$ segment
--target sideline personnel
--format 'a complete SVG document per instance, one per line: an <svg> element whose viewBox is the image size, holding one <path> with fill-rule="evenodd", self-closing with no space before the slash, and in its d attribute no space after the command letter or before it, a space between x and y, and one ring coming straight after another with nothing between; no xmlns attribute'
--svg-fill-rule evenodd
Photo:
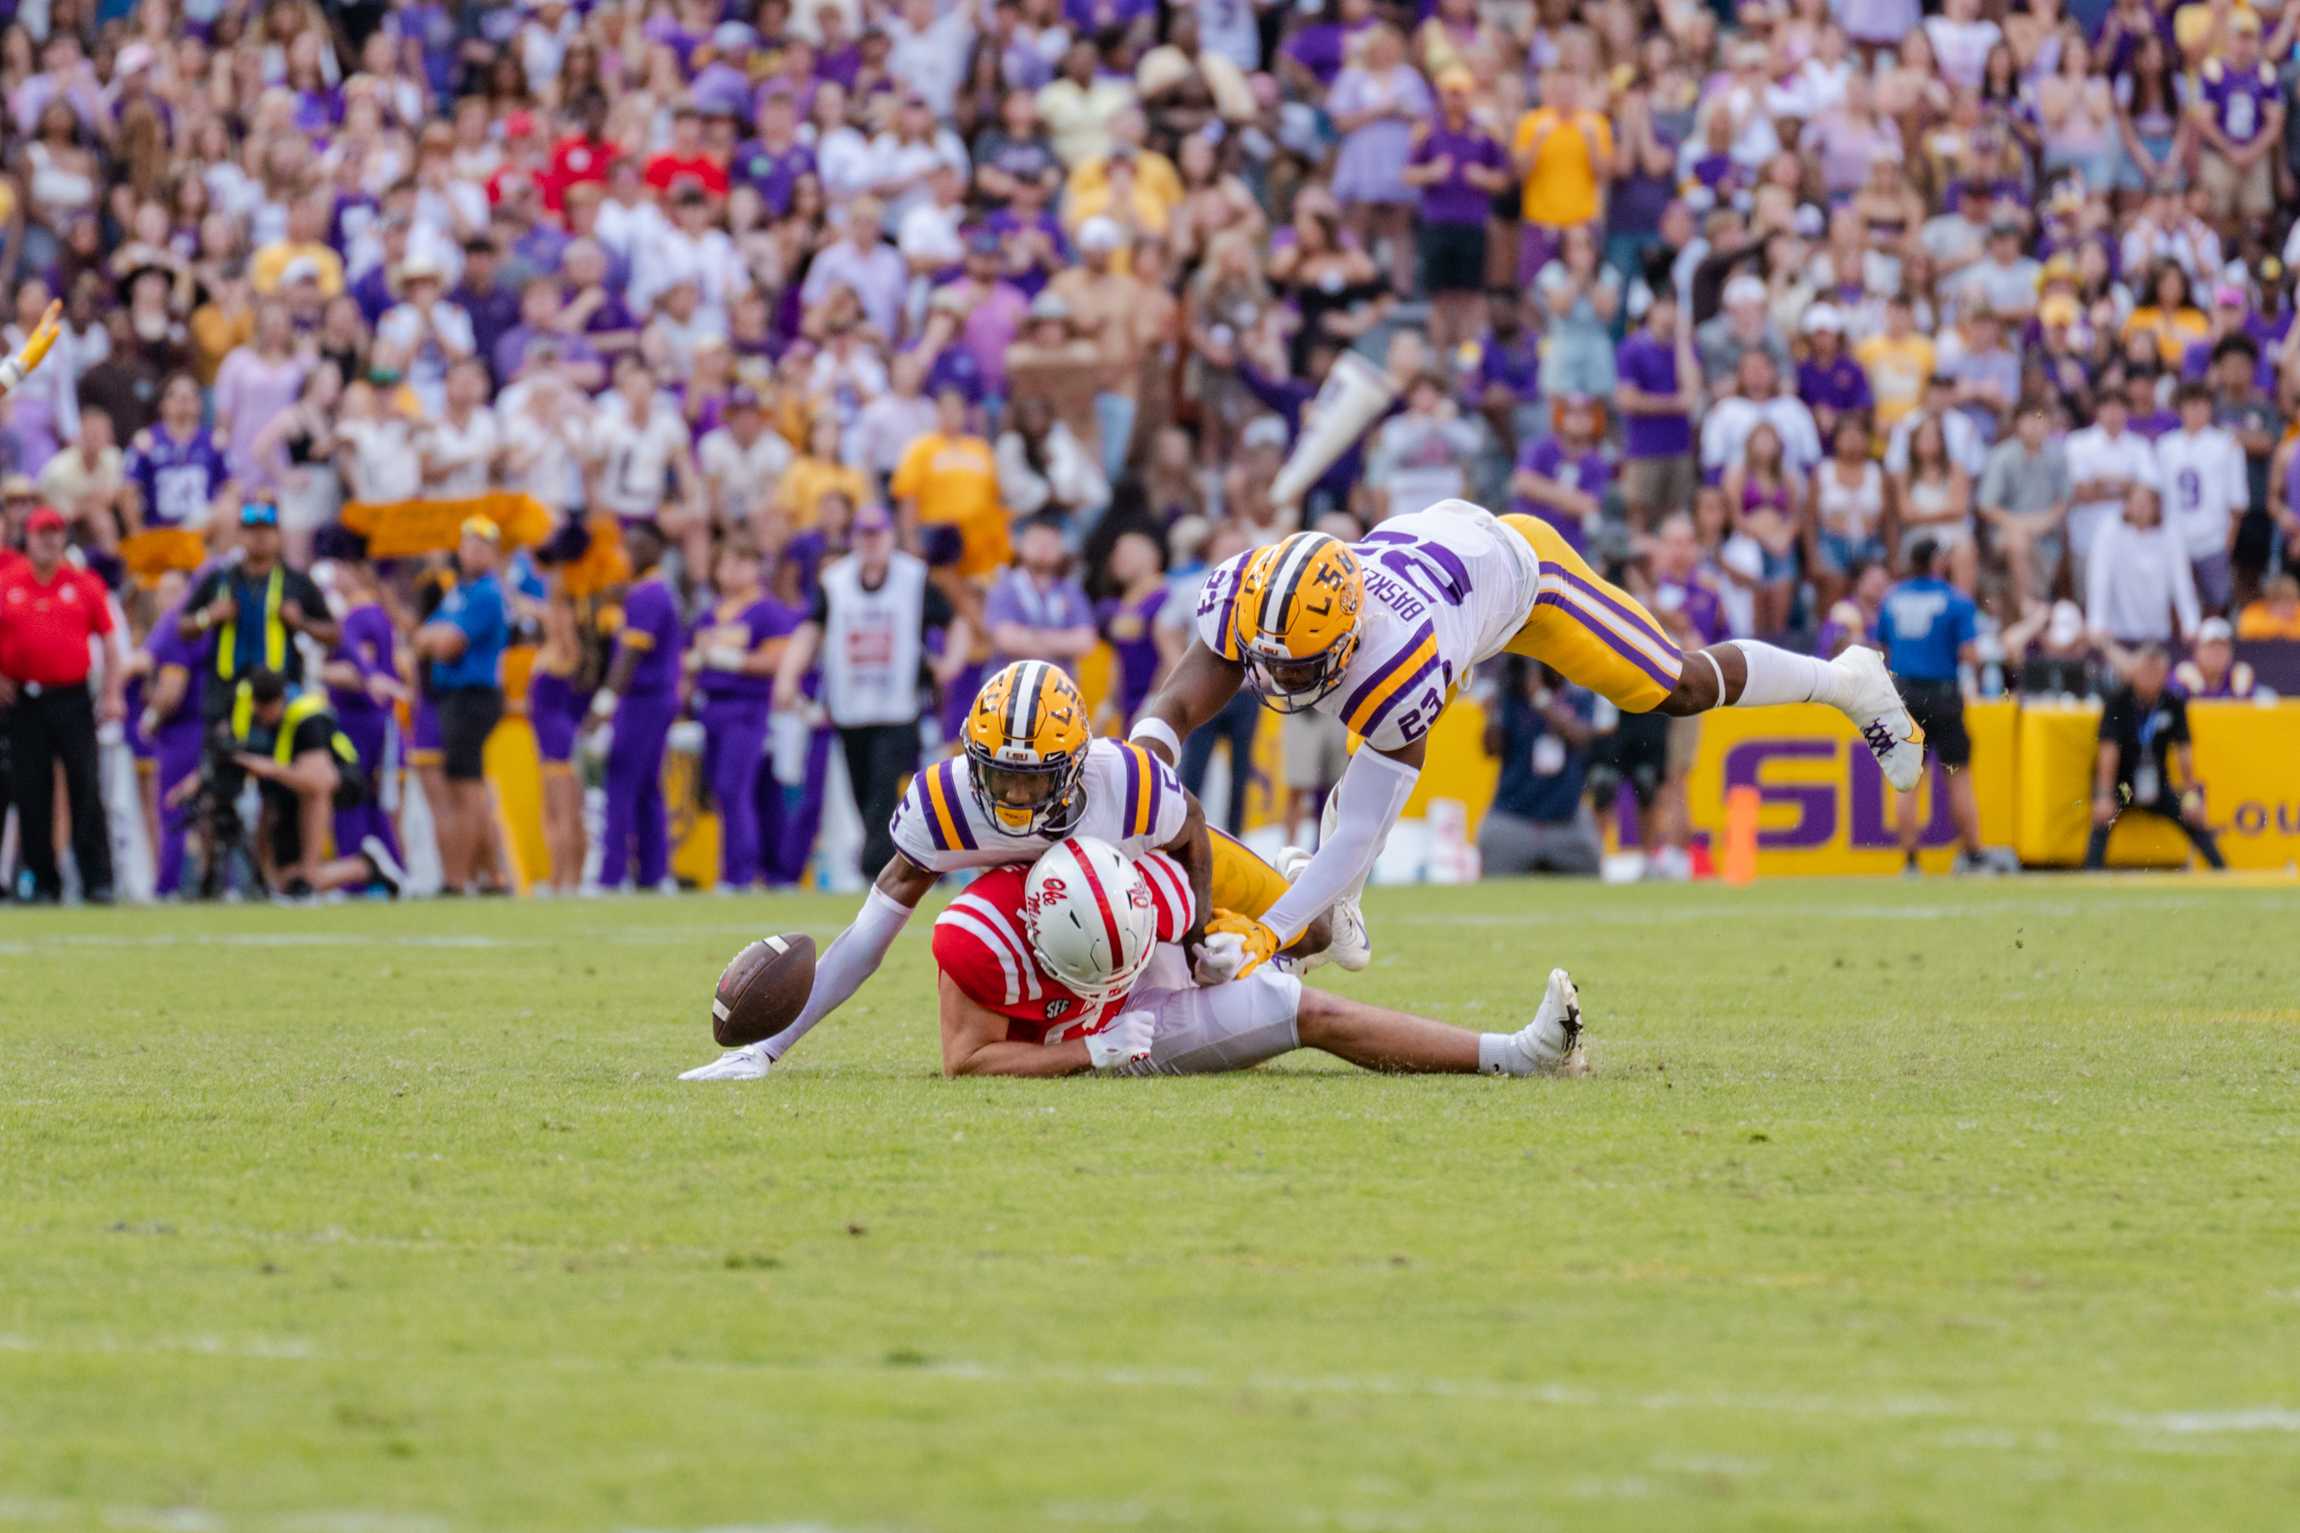
<svg viewBox="0 0 2300 1533"><path fill-rule="evenodd" d="M98 713L107 724L123 720L124 659L104 587L96 577L66 562L67 526L61 513L43 505L27 518L27 558L0 569L0 705L10 704L8 726L21 851L15 897L28 903L52 903L62 896L53 840L53 799L56 768L61 765L68 795L74 855L88 902L108 905L114 896L108 826L98 786ZM101 705L90 696L91 639L101 639L106 654Z"/></svg>

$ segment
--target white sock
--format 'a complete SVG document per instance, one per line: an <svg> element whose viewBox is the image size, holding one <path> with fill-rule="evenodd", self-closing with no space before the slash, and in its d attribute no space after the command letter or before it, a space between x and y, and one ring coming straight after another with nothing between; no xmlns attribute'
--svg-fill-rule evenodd
<svg viewBox="0 0 2300 1533"><path fill-rule="evenodd" d="M1480 1073L1489 1075L1504 1074L1524 1077L1533 1073L1536 1064L1519 1045L1514 1034L1481 1033L1478 1042L1478 1060Z"/></svg>
<svg viewBox="0 0 2300 1533"><path fill-rule="evenodd" d="M1842 672L1829 663L1751 640L1734 640L1745 661L1746 675L1743 689L1733 706L1764 707L1813 701L1843 708L1851 688Z"/></svg>

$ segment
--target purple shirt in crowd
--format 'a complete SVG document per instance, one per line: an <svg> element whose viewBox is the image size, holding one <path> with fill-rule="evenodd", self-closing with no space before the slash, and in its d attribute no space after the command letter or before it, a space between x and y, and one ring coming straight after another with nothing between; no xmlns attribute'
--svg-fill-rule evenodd
<svg viewBox="0 0 2300 1533"><path fill-rule="evenodd" d="M1477 397L1498 386L1505 389L1521 402L1529 402L1539 397L1539 379L1541 340L1534 332L1522 331L1513 339L1507 340L1490 333L1481 341L1477 365L1471 376L1471 394Z"/></svg>
<svg viewBox="0 0 2300 1533"><path fill-rule="evenodd" d="M1676 347L1657 340L1650 332L1641 330L1624 339L1617 350L1616 364L1618 380L1651 395L1674 395L1680 388ZM1634 460L1668 457L1690 453L1692 446L1691 418L1684 413L1652 414L1623 412L1624 457Z"/></svg>
<svg viewBox="0 0 2300 1533"><path fill-rule="evenodd" d="M349 610L342 619L341 636L329 660L350 662L360 673L363 680L379 675L397 678L396 642L391 619L381 606L370 603ZM380 716L386 711L363 686L355 689L329 687L330 706L340 720L351 726Z"/></svg>
<svg viewBox="0 0 2300 1533"><path fill-rule="evenodd" d="M148 428L145 442L131 447L124 464L125 477L137 486L143 498L143 525L156 528L203 524L216 494L230 476L224 456L211 433L197 430L185 442L173 438L163 424L156 422Z"/></svg>
<svg viewBox="0 0 2300 1533"><path fill-rule="evenodd" d="M1797 372L1797 392L1799 399L1811 409L1829 408L1844 413L1868 409L1872 403L1871 392L1864 369L1850 357L1841 353L1826 365L1810 359L1800 363Z"/></svg>
<svg viewBox="0 0 2300 1533"><path fill-rule="evenodd" d="M780 218L789 212L796 186L803 176L820 175L813 149L798 142L778 151L755 139L738 147L730 167L732 178L737 184L748 185L758 192L773 217Z"/></svg>
<svg viewBox="0 0 2300 1533"><path fill-rule="evenodd" d="M1724 614L1721 597L1711 576L1704 571L1695 571L1688 580L1662 579L1655 584L1653 611L1686 648L1711 646L1731 636ZM1694 643L1684 644L1684 631L1691 629Z"/></svg>
<svg viewBox="0 0 2300 1533"><path fill-rule="evenodd" d="M747 603L722 601L715 605L706 621L697 625L692 642L703 648L730 646L752 653L767 642L786 636L798 627L804 615L790 610L774 599L762 596ZM773 677L715 669L707 665L695 674L696 690L704 704L752 705L763 709L772 699Z"/></svg>
<svg viewBox="0 0 2300 1533"><path fill-rule="evenodd" d="M2221 133L2236 144L2248 144L2264 131L2269 108L2282 99L2275 68L2264 61L2242 73L2227 67L2217 60L2208 60L2200 72L2201 99L2207 104Z"/></svg>
<svg viewBox="0 0 2300 1533"><path fill-rule="evenodd" d="M1490 215L1493 195L1472 184L1464 173L1467 166L1478 165L1499 170L1508 163L1498 142L1471 122L1458 131L1446 126L1442 116L1434 120L1409 155L1408 165L1419 166L1443 159L1450 163L1445 177L1421 187L1421 217L1429 223L1484 225Z"/></svg>
<svg viewBox="0 0 2300 1533"><path fill-rule="evenodd" d="M166 666L182 667L188 678L186 690L176 710L148 742L156 750L172 742L186 742L197 737L203 723L202 698L203 683L212 670L214 638L207 636L187 641L178 628L184 611L181 602L161 617L145 640L145 649L152 661L154 677Z"/></svg>
<svg viewBox="0 0 2300 1533"><path fill-rule="evenodd" d="M1044 587L1021 568L1008 568L1000 573L987 596L984 609L985 625L994 630L1001 624L1013 624L1036 630L1055 630L1094 625L1093 609L1080 585L1074 579L1063 579ZM997 665L1026 656L1002 654L995 656Z"/></svg>
<svg viewBox="0 0 2300 1533"><path fill-rule="evenodd" d="M1142 599L1107 598L1096 607L1096 625L1102 637L1111 645L1117 658L1119 702L1129 723L1147 699L1160 660L1155 638L1155 621L1170 591L1163 582Z"/></svg>
<svg viewBox="0 0 2300 1533"><path fill-rule="evenodd" d="M627 689L630 695L660 694L674 689L679 673L684 637L675 599L663 580L652 572L632 585L625 599L621 646L637 651L637 662Z"/></svg>
<svg viewBox="0 0 2300 1533"><path fill-rule="evenodd" d="M1602 501L1610 487L1613 472L1602 451L1595 447L1573 454L1559 438L1547 437L1527 443L1520 453L1517 466ZM1560 512L1555 508L1516 497L1512 510L1542 519L1555 528L1576 551L1586 551L1587 527L1583 521Z"/></svg>

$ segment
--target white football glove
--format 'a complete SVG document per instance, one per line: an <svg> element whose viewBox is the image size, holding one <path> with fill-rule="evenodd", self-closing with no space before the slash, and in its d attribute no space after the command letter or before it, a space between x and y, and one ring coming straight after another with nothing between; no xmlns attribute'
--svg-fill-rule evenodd
<svg viewBox="0 0 2300 1533"><path fill-rule="evenodd" d="M1099 1032L1087 1035L1085 1040L1094 1069L1098 1074L1138 1074L1151 1058L1156 1013L1146 1008L1121 1013Z"/></svg>
<svg viewBox="0 0 2300 1533"><path fill-rule="evenodd" d="M1248 958L1244 935L1233 931L1209 931L1193 960L1193 976L1200 986L1212 986L1224 984L1236 979L1245 966Z"/></svg>

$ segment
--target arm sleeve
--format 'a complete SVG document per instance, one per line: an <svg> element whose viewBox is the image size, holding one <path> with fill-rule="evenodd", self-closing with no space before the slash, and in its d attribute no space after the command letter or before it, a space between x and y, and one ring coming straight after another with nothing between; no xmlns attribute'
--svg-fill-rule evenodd
<svg viewBox="0 0 2300 1533"><path fill-rule="evenodd" d="M1334 792L1338 795L1337 830L1320 847L1285 895L1265 914L1264 921L1277 934L1281 945L1292 940L1326 909L1362 883L1409 797L1420 772L1368 748L1355 753Z"/></svg>
<svg viewBox="0 0 2300 1533"><path fill-rule="evenodd" d="M798 1018L764 1044L768 1058L779 1061L816 1023L850 998L878 967L913 912L874 886L853 922L832 943L819 960L809 997Z"/></svg>

